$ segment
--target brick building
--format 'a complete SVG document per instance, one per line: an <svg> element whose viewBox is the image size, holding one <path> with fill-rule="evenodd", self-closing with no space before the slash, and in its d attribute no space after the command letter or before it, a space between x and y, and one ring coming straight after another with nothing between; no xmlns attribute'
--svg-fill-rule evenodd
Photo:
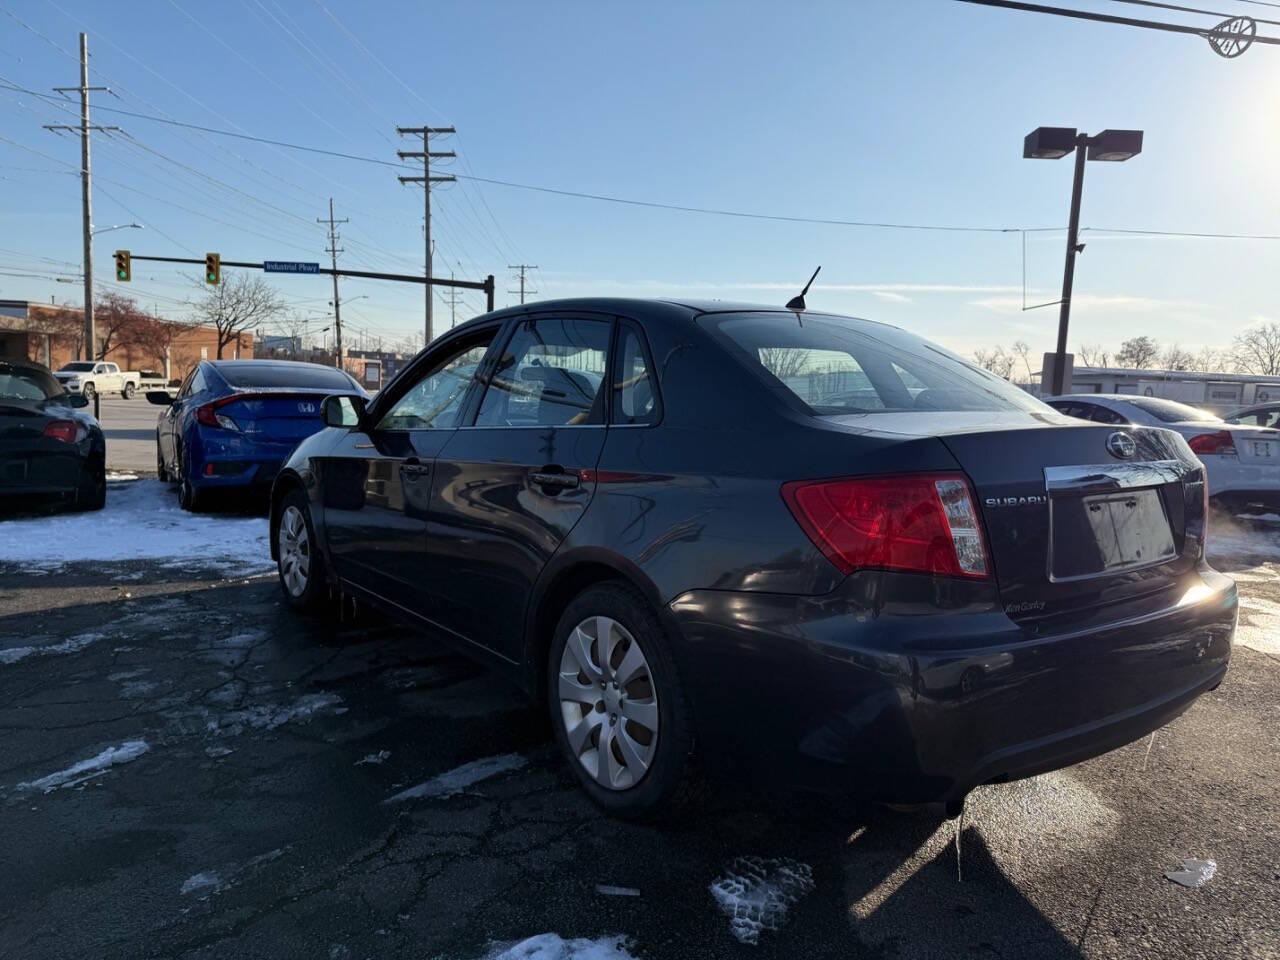
<svg viewBox="0 0 1280 960"><path fill-rule="evenodd" d="M22 300L0 300L0 357L22 357L44 363L54 370L83 356L83 312L81 308L40 304ZM179 327L166 349L130 340L127 336L112 343L107 350L105 358L117 363L124 370L149 370L161 372L171 379L181 379L202 359L215 359L217 355L217 335L214 327ZM224 359L253 357L254 341L252 332L244 332L224 348ZM99 350L102 333L99 329Z"/></svg>

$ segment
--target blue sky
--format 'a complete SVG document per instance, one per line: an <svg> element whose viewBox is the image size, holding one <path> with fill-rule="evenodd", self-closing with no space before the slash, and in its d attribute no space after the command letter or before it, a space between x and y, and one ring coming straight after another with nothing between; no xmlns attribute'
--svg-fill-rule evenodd
<svg viewBox="0 0 1280 960"><path fill-rule="evenodd" d="M1280 234L1280 190L1276 185L1280 48L1256 46L1232 62L1217 57L1203 40L933 0L856 0L844 3L338 3L333 0L153 0L111 5L66 0L0 0L0 78L35 91L77 83L77 31L89 31L92 82L111 85L119 98L96 94L96 104L392 161L401 143L394 125L456 124L460 136L434 146L461 154L449 172L642 200L807 217L1004 228L1060 227L1066 223L1071 163L1021 160L1021 137L1038 124L1145 129L1145 153L1126 164L1089 164L1082 220L1085 227ZM1025 339L1036 353L1053 348L1057 309L1022 312L1022 234L905 231L750 220L633 207L471 182L433 192L436 273L499 277L499 306L511 301L508 263L538 263L532 282L542 297L600 294L713 297L782 303L822 264L810 305L894 322L962 351ZM129 137L94 137L95 224L141 221L149 229L106 233L96 240L96 273L109 279L111 250L194 256L216 249L227 259L325 259L323 217L331 194L344 226L342 265L407 272L421 271L421 192L398 185L393 167L330 158L188 131L100 110L94 120L123 126ZM1244 325L1278 315L1275 282L1280 242L1135 238L1087 232L1077 273L1071 342L1117 343L1140 332L1190 348L1225 345ZM74 122L73 114L31 96L0 89L0 297L79 302L80 288L52 278L77 273L81 249L77 142L42 130L41 123ZM421 330L422 292L414 286L344 281L344 327L388 342ZM1056 299L1062 269L1062 233L1027 235L1026 274L1030 302ZM178 316L194 287L178 270L136 264L129 294ZM280 291L314 331L327 324L328 278L280 278ZM1153 12L1099 0L1072 0L1077 7L1141 16ZM467 294L459 318L482 308L480 295ZM1154 11L1167 19L1207 26L1206 18ZM1214 9L1248 11L1238 0L1221 0Z"/></svg>

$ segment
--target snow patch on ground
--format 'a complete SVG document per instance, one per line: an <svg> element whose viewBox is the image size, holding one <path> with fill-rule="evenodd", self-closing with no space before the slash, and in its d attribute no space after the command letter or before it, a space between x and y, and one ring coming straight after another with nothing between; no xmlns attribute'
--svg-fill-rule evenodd
<svg viewBox="0 0 1280 960"><path fill-rule="evenodd" d="M252 858L242 864L234 862L221 869L201 871L187 878L179 890L179 895L199 894L198 899L205 900L237 885L245 873L255 873L268 864L284 856L286 848L278 848Z"/></svg>
<svg viewBox="0 0 1280 960"><path fill-rule="evenodd" d="M154 478L108 485L106 508L101 511L66 513L0 522L0 566L12 565L26 571L55 571L76 562L152 561L176 569L214 569L226 576L245 576L274 570L269 547L267 518L187 513L179 508L174 491Z"/></svg>
<svg viewBox="0 0 1280 960"><path fill-rule="evenodd" d="M380 765L390 758L391 754L390 751L382 750L375 753L371 753L358 760L355 765Z"/></svg>
<svg viewBox="0 0 1280 960"><path fill-rule="evenodd" d="M210 718L205 726L208 732L235 736L243 733L245 728L274 730L287 723L308 722L320 713L342 714L346 712L346 708L340 706L342 700L338 695L331 693L305 694L290 705L257 705Z"/></svg>
<svg viewBox="0 0 1280 960"><path fill-rule="evenodd" d="M119 747L109 747L96 756L79 762L64 770L53 773L34 781L17 784L18 789L41 790L46 794L57 788L65 789L79 784L100 774L111 767L129 762L148 751L149 746L145 740L124 741Z"/></svg>
<svg viewBox="0 0 1280 960"><path fill-rule="evenodd" d="M710 886L710 892L723 913L730 918L730 930L740 942L756 945L763 930L777 930L794 904L815 888L810 865L786 858L767 858L744 856L733 860L724 875L716 879Z"/></svg>
<svg viewBox="0 0 1280 960"><path fill-rule="evenodd" d="M1269 522L1276 515L1268 515L1262 518L1256 517L1229 519L1221 517L1210 517L1206 550L1211 565L1216 565L1221 561L1237 561L1242 558L1280 559L1280 540ZM1260 525L1258 521L1267 521Z"/></svg>
<svg viewBox="0 0 1280 960"><path fill-rule="evenodd" d="M474 784L501 774L524 767L528 759L518 754L504 754L470 762L398 793L385 800L387 804L400 802L408 799L449 797L461 793Z"/></svg>
<svg viewBox="0 0 1280 960"><path fill-rule="evenodd" d="M514 943L494 944L482 960L636 960L628 949L632 944L627 937L620 935L591 939L584 938L566 939L556 934L546 933Z"/></svg>
<svg viewBox="0 0 1280 960"><path fill-rule="evenodd" d="M1247 646L1260 652L1280 656L1280 603L1265 598L1243 595L1238 596L1240 614L1234 641L1238 645Z"/></svg>
<svg viewBox="0 0 1280 960"><path fill-rule="evenodd" d="M0 664L9 665L32 656L42 656L74 653L84 649L104 637L102 633L83 633L57 643L45 645L30 645L5 649L0 649Z"/></svg>

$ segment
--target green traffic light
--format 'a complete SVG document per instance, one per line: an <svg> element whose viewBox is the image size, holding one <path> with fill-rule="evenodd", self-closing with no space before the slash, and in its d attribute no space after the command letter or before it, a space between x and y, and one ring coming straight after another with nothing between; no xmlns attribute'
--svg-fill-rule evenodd
<svg viewBox="0 0 1280 960"><path fill-rule="evenodd" d="M127 277L126 272L122 270L118 270L117 273L118 279L124 281Z"/></svg>

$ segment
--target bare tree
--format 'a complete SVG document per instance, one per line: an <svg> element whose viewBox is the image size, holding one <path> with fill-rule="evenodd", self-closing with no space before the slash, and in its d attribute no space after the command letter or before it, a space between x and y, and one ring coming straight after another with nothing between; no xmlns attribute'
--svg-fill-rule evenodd
<svg viewBox="0 0 1280 960"><path fill-rule="evenodd" d="M1235 337L1232 350L1233 360L1238 372L1273 376L1280 375L1280 322L1274 321L1246 329Z"/></svg>
<svg viewBox="0 0 1280 960"><path fill-rule="evenodd" d="M988 350L980 348L974 351L974 360L981 366L1003 379L1008 380L1012 374L1016 358L1005 351L1003 347L998 346Z"/></svg>
<svg viewBox="0 0 1280 960"><path fill-rule="evenodd" d="M221 360L225 346L238 341L242 334L280 315L286 307L276 290L259 277L254 277L247 274L236 274L221 283L207 288L204 298L195 305L196 316L216 329L217 341L217 357ZM204 287L203 280L198 285Z"/></svg>
<svg viewBox="0 0 1280 960"><path fill-rule="evenodd" d="M1191 370L1195 367L1196 359L1190 352L1181 348L1179 344L1175 343L1161 351L1159 358L1160 365L1163 369L1173 371L1186 371Z"/></svg>
<svg viewBox="0 0 1280 960"><path fill-rule="evenodd" d="M785 381L803 374L809 361L810 353L807 349L797 348L778 347L761 349L759 354L761 364L778 379Z"/></svg>
<svg viewBox="0 0 1280 960"><path fill-rule="evenodd" d="M1225 352L1214 347L1204 346L1196 353L1192 369L1201 372L1221 372L1229 362L1229 358Z"/></svg>
<svg viewBox="0 0 1280 960"><path fill-rule="evenodd" d="M147 318L132 297L113 291L101 290L95 295L94 313L95 325L95 335L98 339L96 359L105 359L112 351L128 343L128 333L139 320Z"/></svg>
<svg viewBox="0 0 1280 960"><path fill-rule="evenodd" d="M67 345L74 356L83 357L84 335L84 319L81 311L59 308L46 315L46 326L51 336Z"/></svg>
<svg viewBox="0 0 1280 960"><path fill-rule="evenodd" d="M1125 340L1116 354L1116 361L1120 366L1132 368L1147 368L1156 361L1160 351L1159 345L1154 338L1145 335Z"/></svg>
<svg viewBox="0 0 1280 960"><path fill-rule="evenodd" d="M123 334L122 341L141 349L163 369L174 342L181 333L191 328L193 324L140 314Z"/></svg>
<svg viewBox="0 0 1280 960"><path fill-rule="evenodd" d="M1110 355L1099 344L1088 344L1082 343L1078 346L1077 353L1083 366L1104 368L1109 366Z"/></svg>
<svg viewBox="0 0 1280 960"><path fill-rule="evenodd" d="M1012 354L1022 361L1026 371L1027 383L1031 382L1033 378L1033 372L1031 368L1030 355L1030 346L1024 341L1019 340L1014 342L1012 346Z"/></svg>

